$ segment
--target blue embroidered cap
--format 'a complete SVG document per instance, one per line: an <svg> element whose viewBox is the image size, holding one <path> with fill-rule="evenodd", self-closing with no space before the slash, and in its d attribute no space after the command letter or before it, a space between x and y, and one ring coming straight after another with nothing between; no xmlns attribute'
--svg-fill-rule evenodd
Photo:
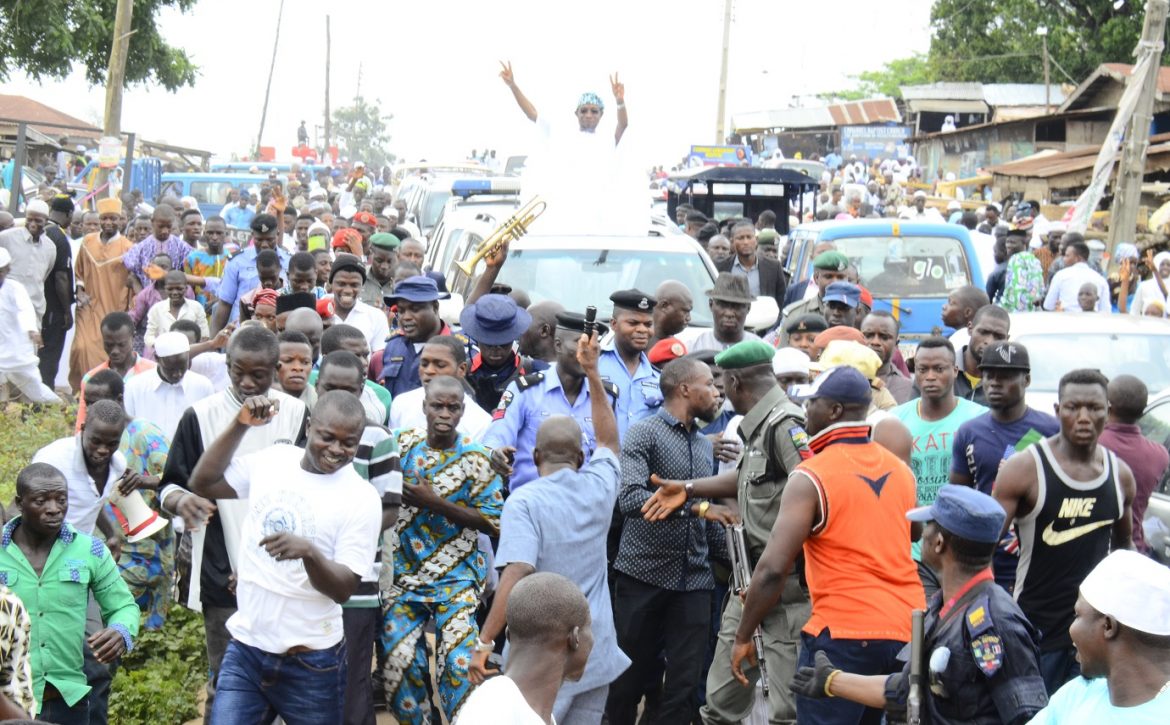
<svg viewBox="0 0 1170 725"><path fill-rule="evenodd" d="M604 103L598 94L591 92L585 92L580 97L577 108L586 105L595 105L602 111L604 111Z"/></svg>

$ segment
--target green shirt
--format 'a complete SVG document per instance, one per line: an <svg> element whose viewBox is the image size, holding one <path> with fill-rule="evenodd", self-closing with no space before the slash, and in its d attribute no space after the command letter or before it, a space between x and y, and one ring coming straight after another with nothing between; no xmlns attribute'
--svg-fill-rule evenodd
<svg viewBox="0 0 1170 725"><path fill-rule="evenodd" d="M140 612L109 551L103 541L79 532L69 524L63 524L58 540L54 543L39 577L19 547L11 539L21 520L19 516L8 522L0 536L0 582L8 586L23 602L31 619L31 659L34 690L37 702L43 702L43 693L46 682L51 683L71 707L91 691L82 668L88 598L91 591L99 606L103 621L122 634L129 650L139 629Z"/></svg>

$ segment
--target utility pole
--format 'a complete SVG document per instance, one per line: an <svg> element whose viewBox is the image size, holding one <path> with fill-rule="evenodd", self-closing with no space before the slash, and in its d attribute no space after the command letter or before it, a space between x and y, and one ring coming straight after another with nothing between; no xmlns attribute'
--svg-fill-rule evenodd
<svg viewBox="0 0 1170 725"><path fill-rule="evenodd" d="M330 16L326 15L325 22L326 34L325 85L324 130L324 156L329 158L329 152L331 140L331 116L329 95L330 77L330 46L331 42L330 23ZM325 163L324 157L321 162Z"/></svg>
<svg viewBox="0 0 1170 725"><path fill-rule="evenodd" d="M254 153L257 159L259 158L262 140L270 94L272 78L273 78L278 47L281 23L282 19L284 0L281 1L278 11L278 16L269 75L267 80L266 91Z"/></svg>
<svg viewBox="0 0 1170 725"><path fill-rule="evenodd" d="M733 4L733 0L725 0L720 79L719 83L718 110L715 145L720 145L726 143L725 123L727 83L729 56L729 44Z"/></svg>
<svg viewBox="0 0 1170 725"><path fill-rule="evenodd" d="M1141 84L1142 93L1138 100L1128 129L1116 180L1115 195L1110 215L1108 245L1111 253L1115 252L1118 244L1135 241L1137 218L1155 96L1168 11L1170 0L1147 0L1143 32L1135 54L1140 57L1144 54L1151 56L1144 76L1131 75L1127 82Z"/></svg>
<svg viewBox="0 0 1170 725"><path fill-rule="evenodd" d="M126 63L132 22L133 0L117 0L111 49L107 72L106 91L103 124L103 135L109 137L120 137L120 123ZM111 170L103 169L99 174L97 185L100 186L108 182ZM130 185L131 178L129 174L124 174L123 187Z"/></svg>
<svg viewBox="0 0 1170 725"><path fill-rule="evenodd" d="M1049 58L1047 40L1048 30L1046 26L1041 26L1037 28L1036 33L1041 36L1042 41L1043 63L1043 75L1045 88L1046 108L1046 114L1050 115L1052 111L1051 104L1050 71Z"/></svg>

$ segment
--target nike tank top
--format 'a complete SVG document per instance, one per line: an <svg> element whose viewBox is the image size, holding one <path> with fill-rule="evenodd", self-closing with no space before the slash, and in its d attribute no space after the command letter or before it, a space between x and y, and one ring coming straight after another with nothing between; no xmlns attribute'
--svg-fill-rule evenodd
<svg viewBox="0 0 1170 725"><path fill-rule="evenodd" d="M1020 544L1020 559L1014 596L1027 617L1041 632L1041 650L1048 651L1072 646L1068 629L1074 617L1073 610L1080 585L1089 572L1109 553L1113 523L1120 518L1123 498L1117 473L1116 455L1101 446L1097 448L1104 457L1103 474L1090 481L1074 480L1058 466L1046 438L1028 449L1034 458L1039 483L1036 504L1029 514L1016 520Z"/></svg>

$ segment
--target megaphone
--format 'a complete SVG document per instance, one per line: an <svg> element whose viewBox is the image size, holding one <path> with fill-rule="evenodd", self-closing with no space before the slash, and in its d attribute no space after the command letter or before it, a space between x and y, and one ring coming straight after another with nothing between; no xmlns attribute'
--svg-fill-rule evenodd
<svg viewBox="0 0 1170 725"><path fill-rule="evenodd" d="M112 505L117 519L129 542L134 543L147 538L160 531L168 525L168 520L162 517L147 505L140 492L134 491L124 496L114 487L109 496L109 501Z"/></svg>

